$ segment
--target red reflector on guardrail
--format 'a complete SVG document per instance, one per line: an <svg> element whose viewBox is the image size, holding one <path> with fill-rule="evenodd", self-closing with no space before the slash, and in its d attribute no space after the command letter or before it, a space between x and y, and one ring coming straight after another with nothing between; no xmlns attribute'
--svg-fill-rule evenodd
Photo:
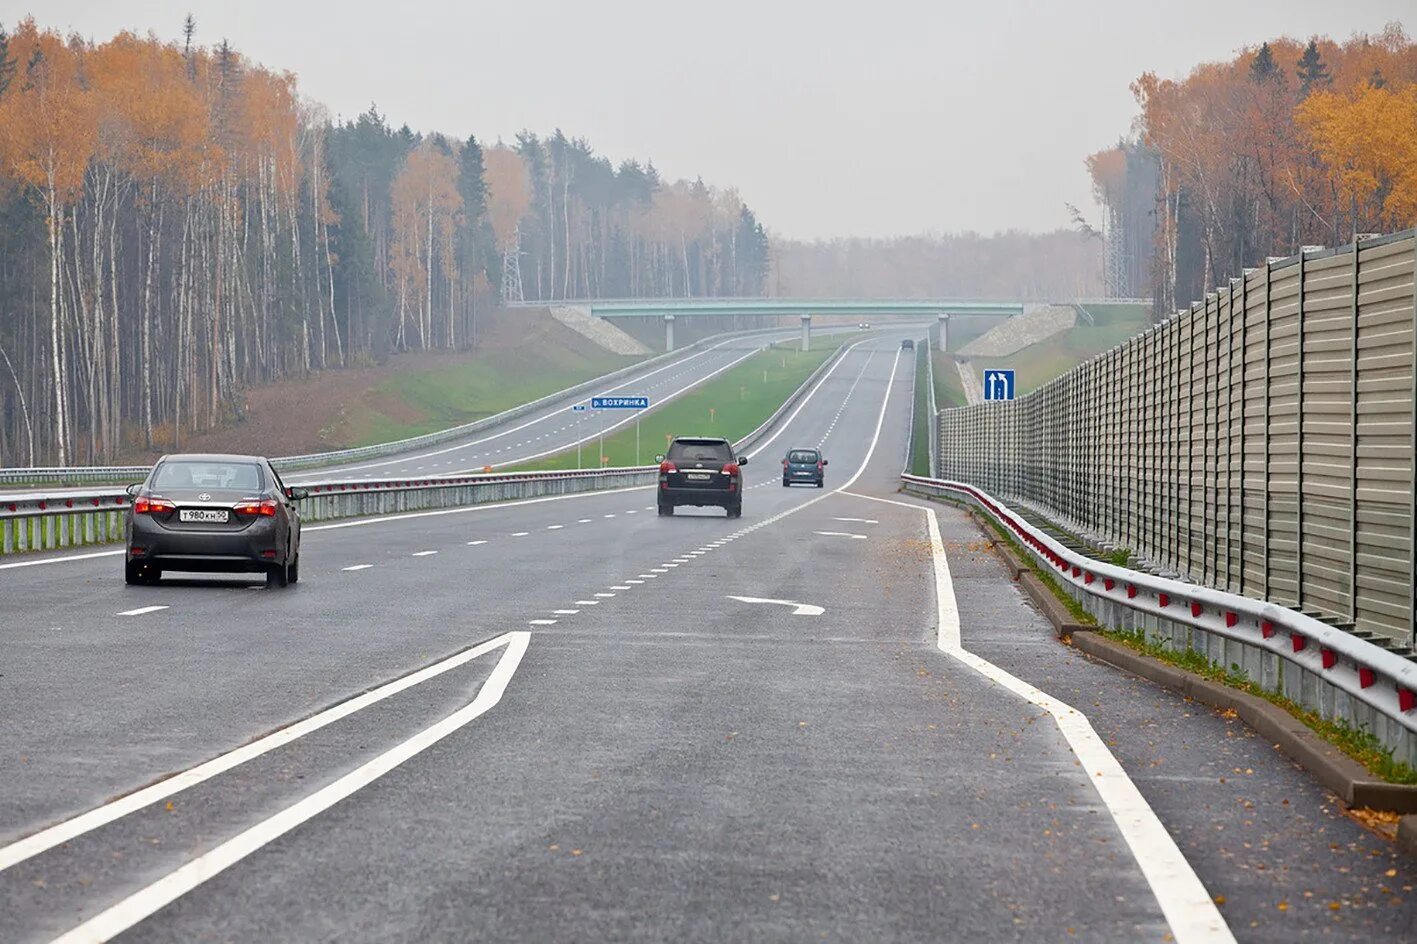
<svg viewBox="0 0 1417 944"><path fill-rule="evenodd" d="M1238 614L1234 612L1226 612L1226 627L1233 627L1237 625L1238 621Z"/></svg>
<svg viewBox="0 0 1417 944"><path fill-rule="evenodd" d="M1320 652L1321 656L1321 660L1323 668L1328 669L1333 668L1337 661L1337 653L1333 650L1325 648L1321 648Z"/></svg>
<svg viewBox="0 0 1417 944"><path fill-rule="evenodd" d="M1158 600L1159 606L1164 608L1169 606L1170 600L1168 593L1158 593Z"/></svg>
<svg viewBox="0 0 1417 944"><path fill-rule="evenodd" d="M1109 591L1113 589L1115 585L1115 583L1113 579L1109 577L1104 579L1104 589Z"/></svg>
<svg viewBox="0 0 1417 944"><path fill-rule="evenodd" d="M1084 580L1085 584L1091 584L1094 580L1094 576L1090 571L1085 574Z"/></svg>
<svg viewBox="0 0 1417 944"><path fill-rule="evenodd" d="M1192 601L1190 605L1190 612L1193 617L1199 617L1202 615L1203 609L1202 605L1198 602Z"/></svg>
<svg viewBox="0 0 1417 944"><path fill-rule="evenodd" d="M1301 651L1305 648L1307 641L1305 637L1299 634L1292 634L1291 639L1292 649L1295 653Z"/></svg>
<svg viewBox="0 0 1417 944"><path fill-rule="evenodd" d="M1136 597L1138 591L1136 586L1129 584L1127 587L1127 595L1130 600Z"/></svg>
<svg viewBox="0 0 1417 944"><path fill-rule="evenodd" d="M1400 710L1404 712L1410 711L1417 707L1417 693L1412 690L1399 687L1397 691Z"/></svg>
<svg viewBox="0 0 1417 944"><path fill-rule="evenodd" d="M1272 638L1275 634L1275 627L1271 621L1266 620L1261 622L1261 629L1263 638Z"/></svg>
<svg viewBox="0 0 1417 944"><path fill-rule="evenodd" d="M1074 565L1072 568L1072 576L1076 577L1080 576L1082 572L1079 566Z"/></svg>
<svg viewBox="0 0 1417 944"><path fill-rule="evenodd" d="M1359 666L1358 672L1361 689L1370 687L1374 684L1376 677L1376 673L1372 668Z"/></svg>

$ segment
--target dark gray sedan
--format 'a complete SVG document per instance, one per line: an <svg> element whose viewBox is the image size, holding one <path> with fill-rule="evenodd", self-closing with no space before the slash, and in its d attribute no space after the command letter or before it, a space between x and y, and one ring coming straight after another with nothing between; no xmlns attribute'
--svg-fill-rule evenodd
<svg viewBox="0 0 1417 944"><path fill-rule="evenodd" d="M264 573L268 586L284 586L299 580L300 544L300 517L295 503L307 497L306 489L285 486L267 459L256 456L192 454L165 456L156 464L145 482L128 488L133 500L130 508L125 570L127 584L155 584L165 571Z"/></svg>

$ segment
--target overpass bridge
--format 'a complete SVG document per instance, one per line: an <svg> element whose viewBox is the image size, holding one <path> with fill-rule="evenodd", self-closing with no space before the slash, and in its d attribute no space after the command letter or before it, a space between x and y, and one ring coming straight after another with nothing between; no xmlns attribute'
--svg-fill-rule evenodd
<svg viewBox="0 0 1417 944"><path fill-rule="evenodd" d="M683 317L798 317L801 323L803 349L809 349L812 317L855 317L867 319L936 319L939 326L939 347L945 350L950 316L979 316L1005 318L1022 314L1026 308L1023 301L989 301L954 299L828 299L755 297L751 298L649 298L612 300L596 299L514 303L508 307L538 308L548 306L574 308L597 318L662 319L665 326L665 350L674 350L674 326L677 319Z"/></svg>

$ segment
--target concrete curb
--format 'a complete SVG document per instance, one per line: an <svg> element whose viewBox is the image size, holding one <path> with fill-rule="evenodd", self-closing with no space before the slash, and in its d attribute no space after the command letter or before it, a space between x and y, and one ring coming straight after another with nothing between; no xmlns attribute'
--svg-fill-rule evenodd
<svg viewBox="0 0 1417 944"><path fill-rule="evenodd" d="M1417 857L1417 815L1407 815L1400 818L1397 833L1397 839L1398 845L1410 854Z"/></svg>
<svg viewBox="0 0 1417 944"><path fill-rule="evenodd" d="M1299 719L1269 701L1171 665L1094 632L1096 627L1076 622L1061 601L972 511L970 516L988 536L1007 567L1062 637L1081 652L1218 709L1232 710L1257 733L1271 741L1350 807L1417 815L1417 786L1387 783L1376 779L1360 764L1318 736ZM1417 854L1417 816L1404 816L1399 825L1399 843Z"/></svg>

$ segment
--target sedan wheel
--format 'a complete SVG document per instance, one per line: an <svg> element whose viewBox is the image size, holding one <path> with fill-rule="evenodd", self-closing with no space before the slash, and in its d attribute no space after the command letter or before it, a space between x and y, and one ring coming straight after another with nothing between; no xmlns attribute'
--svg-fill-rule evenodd
<svg viewBox="0 0 1417 944"><path fill-rule="evenodd" d="M268 588L277 587L286 587L289 581L289 576L288 567L282 563L268 567L266 575L266 585Z"/></svg>
<svg viewBox="0 0 1417 944"><path fill-rule="evenodd" d="M298 551L290 564L288 570L288 582L292 584L299 582L299 570L300 556Z"/></svg>

